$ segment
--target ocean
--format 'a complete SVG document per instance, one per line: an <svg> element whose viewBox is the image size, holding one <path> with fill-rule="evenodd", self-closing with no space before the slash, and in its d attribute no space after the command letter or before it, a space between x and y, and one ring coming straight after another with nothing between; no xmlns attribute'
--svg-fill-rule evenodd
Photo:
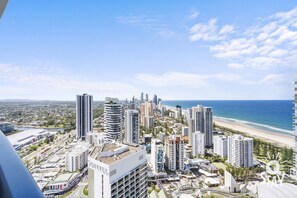
<svg viewBox="0 0 297 198"><path fill-rule="evenodd" d="M278 133L288 134L292 135L293 127L293 121L294 105L292 100L227 100L221 101L205 100L175 100L162 101L162 104L168 106L174 107L179 104L183 109L187 109L200 104L200 105L212 107L214 116L223 118L231 121L244 123L245 124L260 129Z"/></svg>

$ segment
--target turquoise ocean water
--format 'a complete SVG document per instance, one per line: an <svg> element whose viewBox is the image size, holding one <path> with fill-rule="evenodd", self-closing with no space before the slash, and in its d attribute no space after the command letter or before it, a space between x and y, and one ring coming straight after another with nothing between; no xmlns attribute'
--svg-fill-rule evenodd
<svg viewBox="0 0 297 198"><path fill-rule="evenodd" d="M292 134L293 128L293 111L294 105L292 100L250 100L242 101L244 100L224 101L218 101L180 100L175 101L171 100L162 101L163 105L175 107L177 105L181 105L182 109L187 109L200 104L200 105L212 107L213 109L214 116L224 118L234 122L239 122L255 127L259 129L266 130L273 132L287 134Z"/></svg>

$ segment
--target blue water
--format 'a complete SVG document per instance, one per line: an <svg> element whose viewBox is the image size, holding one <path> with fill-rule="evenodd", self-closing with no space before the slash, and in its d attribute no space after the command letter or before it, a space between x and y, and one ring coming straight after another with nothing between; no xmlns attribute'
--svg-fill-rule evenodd
<svg viewBox="0 0 297 198"><path fill-rule="evenodd" d="M187 109L200 104L204 106L208 106L213 108L214 116L226 118L230 120L230 121L239 122L256 127L260 129L268 130L272 132L288 134L292 134L293 126L293 111L294 105L292 100L262 100L240 101L200 101L196 100L180 101L175 101L162 101L163 105L175 107L177 105L181 105L183 109Z"/></svg>

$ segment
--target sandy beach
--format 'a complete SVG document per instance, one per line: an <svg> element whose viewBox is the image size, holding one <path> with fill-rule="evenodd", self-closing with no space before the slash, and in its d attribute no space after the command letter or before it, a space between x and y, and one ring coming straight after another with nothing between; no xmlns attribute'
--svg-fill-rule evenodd
<svg viewBox="0 0 297 198"><path fill-rule="evenodd" d="M280 145L281 146L294 147L294 136L267 131L261 130L251 126L243 124L244 123L230 121L225 119L221 118L214 117L214 121L216 125L224 127L242 132L254 137L261 139L265 139L268 143L269 142Z"/></svg>

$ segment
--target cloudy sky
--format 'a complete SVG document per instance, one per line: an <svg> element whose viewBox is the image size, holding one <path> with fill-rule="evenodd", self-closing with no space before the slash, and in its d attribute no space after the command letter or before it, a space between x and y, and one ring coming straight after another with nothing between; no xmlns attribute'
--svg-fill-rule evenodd
<svg viewBox="0 0 297 198"><path fill-rule="evenodd" d="M47 0L38 1L28 0L26 1L10 1L0 21L0 99L31 99L74 100L77 93L89 93L94 95L95 100L103 100L106 96L130 98L134 95L138 97L142 91L151 95L157 93L162 99L195 99L199 100L254 99L291 99L293 95L293 82L297 69L297 2L290 0L251 0L247 1L229 0L149 0L109 1Z"/></svg>

